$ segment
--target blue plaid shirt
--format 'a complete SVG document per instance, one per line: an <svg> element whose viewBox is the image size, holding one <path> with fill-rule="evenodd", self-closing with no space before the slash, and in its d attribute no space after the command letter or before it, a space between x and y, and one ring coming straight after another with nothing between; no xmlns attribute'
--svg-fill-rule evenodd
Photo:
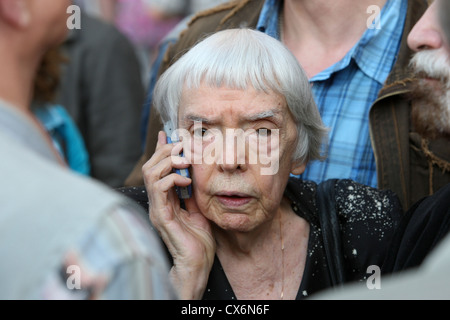
<svg viewBox="0 0 450 320"><path fill-rule="evenodd" d="M394 64L400 44L407 11L407 0L388 0L380 14L380 28L367 29L359 41L346 55L343 59L319 73L310 79L314 96L324 123L330 130L326 161L316 161L309 163L305 171L300 177L305 180L319 182L332 178L348 178L373 187L377 186L376 168L374 155L371 145L369 134L369 111ZM266 0L256 28L280 40L279 32L278 13L281 8L282 1L276 0Z"/></svg>

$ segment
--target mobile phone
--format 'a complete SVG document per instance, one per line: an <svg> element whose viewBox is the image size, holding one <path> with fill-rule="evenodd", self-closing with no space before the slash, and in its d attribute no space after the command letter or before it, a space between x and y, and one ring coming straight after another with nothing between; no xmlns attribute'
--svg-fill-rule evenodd
<svg viewBox="0 0 450 320"><path fill-rule="evenodd" d="M166 134L167 138L167 143L169 144L176 143L180 141L178 135L177 135L171 122L166 122L164 125L164 130ZM191 198L192 194L192 189L190 184L189 186L185 187L181 187L175 186L175 189L179 199L187 199ZM174 172L188 178L190 178L189 172L188 169L174 169ZM183 151L182 153L181 151L180 156L184 156Z"/></svg>

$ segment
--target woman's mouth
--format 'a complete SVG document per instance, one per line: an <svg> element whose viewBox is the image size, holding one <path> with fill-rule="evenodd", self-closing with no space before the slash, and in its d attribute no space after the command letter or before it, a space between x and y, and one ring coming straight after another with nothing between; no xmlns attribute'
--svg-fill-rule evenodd
<svg viewBox="0 0 450 320"><path fill-rule="evenodd" d="M230 208L236 208L241 207L247 204L251 201L253 197L247 194L236 192L221 192L217 194L216 195L216 196L219 202L223 205Z"/></svg>

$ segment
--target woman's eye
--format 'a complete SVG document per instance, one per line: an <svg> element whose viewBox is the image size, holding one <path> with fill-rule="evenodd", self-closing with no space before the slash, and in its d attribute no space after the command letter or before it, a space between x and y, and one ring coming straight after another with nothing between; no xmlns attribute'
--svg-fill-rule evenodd
<svg viewBox="0 0 450 320"><path fill-rule="evenodd" d="M271 134L271 130L266 128L259 128L261 129L257 129L256 131L259 136L270 136Z"/></svg>
<svg viewBox="0 0 450 320"><path fill-rule="evenodd" d="M194 136L201 137L203 137L205 134L207 130L208 129L202 128L196 128L194 131Z"/></svg>

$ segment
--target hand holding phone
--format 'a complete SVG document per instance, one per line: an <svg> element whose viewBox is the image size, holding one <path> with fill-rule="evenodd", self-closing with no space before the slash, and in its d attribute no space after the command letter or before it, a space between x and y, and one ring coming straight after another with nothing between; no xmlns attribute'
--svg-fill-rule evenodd
<svg viewBox="0 0 450 320"><path fill-rule="evenodd" d="M173 126L170 122L166 122L164 125L164 130L166 134L167 138L167 143L170 144L179 142L179 138L175 131ZM179 199L187 199L191 198L192 194L192 192L191 185L190 185L186 187L180 187L176 186L175 189ZM188 169L174 169L174 172L188 178L190 178L190 177ZM183 157L183 152L179 155Z"/></svg>
<svg viewBox="0 0 450 320"><path fill-rule="evenodd" d="M173 131L174 126L165 126L166 137L160 132L155 152L142 168L145 186L147 191L149 206L149 217L152 224L161 236L173 260L172 267L176 268L173 277L181 296L186 299L201 298L201 290L193 290L197 287L198 279L203 279L201 284L206 286L208 273L214 261L216 242L212 230L210 221L203 214L194 197L193 190L191 195L192 183L189 187L190 182L176 174L188 177L188 169L175 170L178 168L187 168L189 161L180 161L180 156L183 146L178 144L170 146L171 143L183 139L184 145L184 156L188 158L188 143L181 134L179 130ZM173 197L180 197L179 202ZM175 186L177 195L173 194Z"/></svg>

